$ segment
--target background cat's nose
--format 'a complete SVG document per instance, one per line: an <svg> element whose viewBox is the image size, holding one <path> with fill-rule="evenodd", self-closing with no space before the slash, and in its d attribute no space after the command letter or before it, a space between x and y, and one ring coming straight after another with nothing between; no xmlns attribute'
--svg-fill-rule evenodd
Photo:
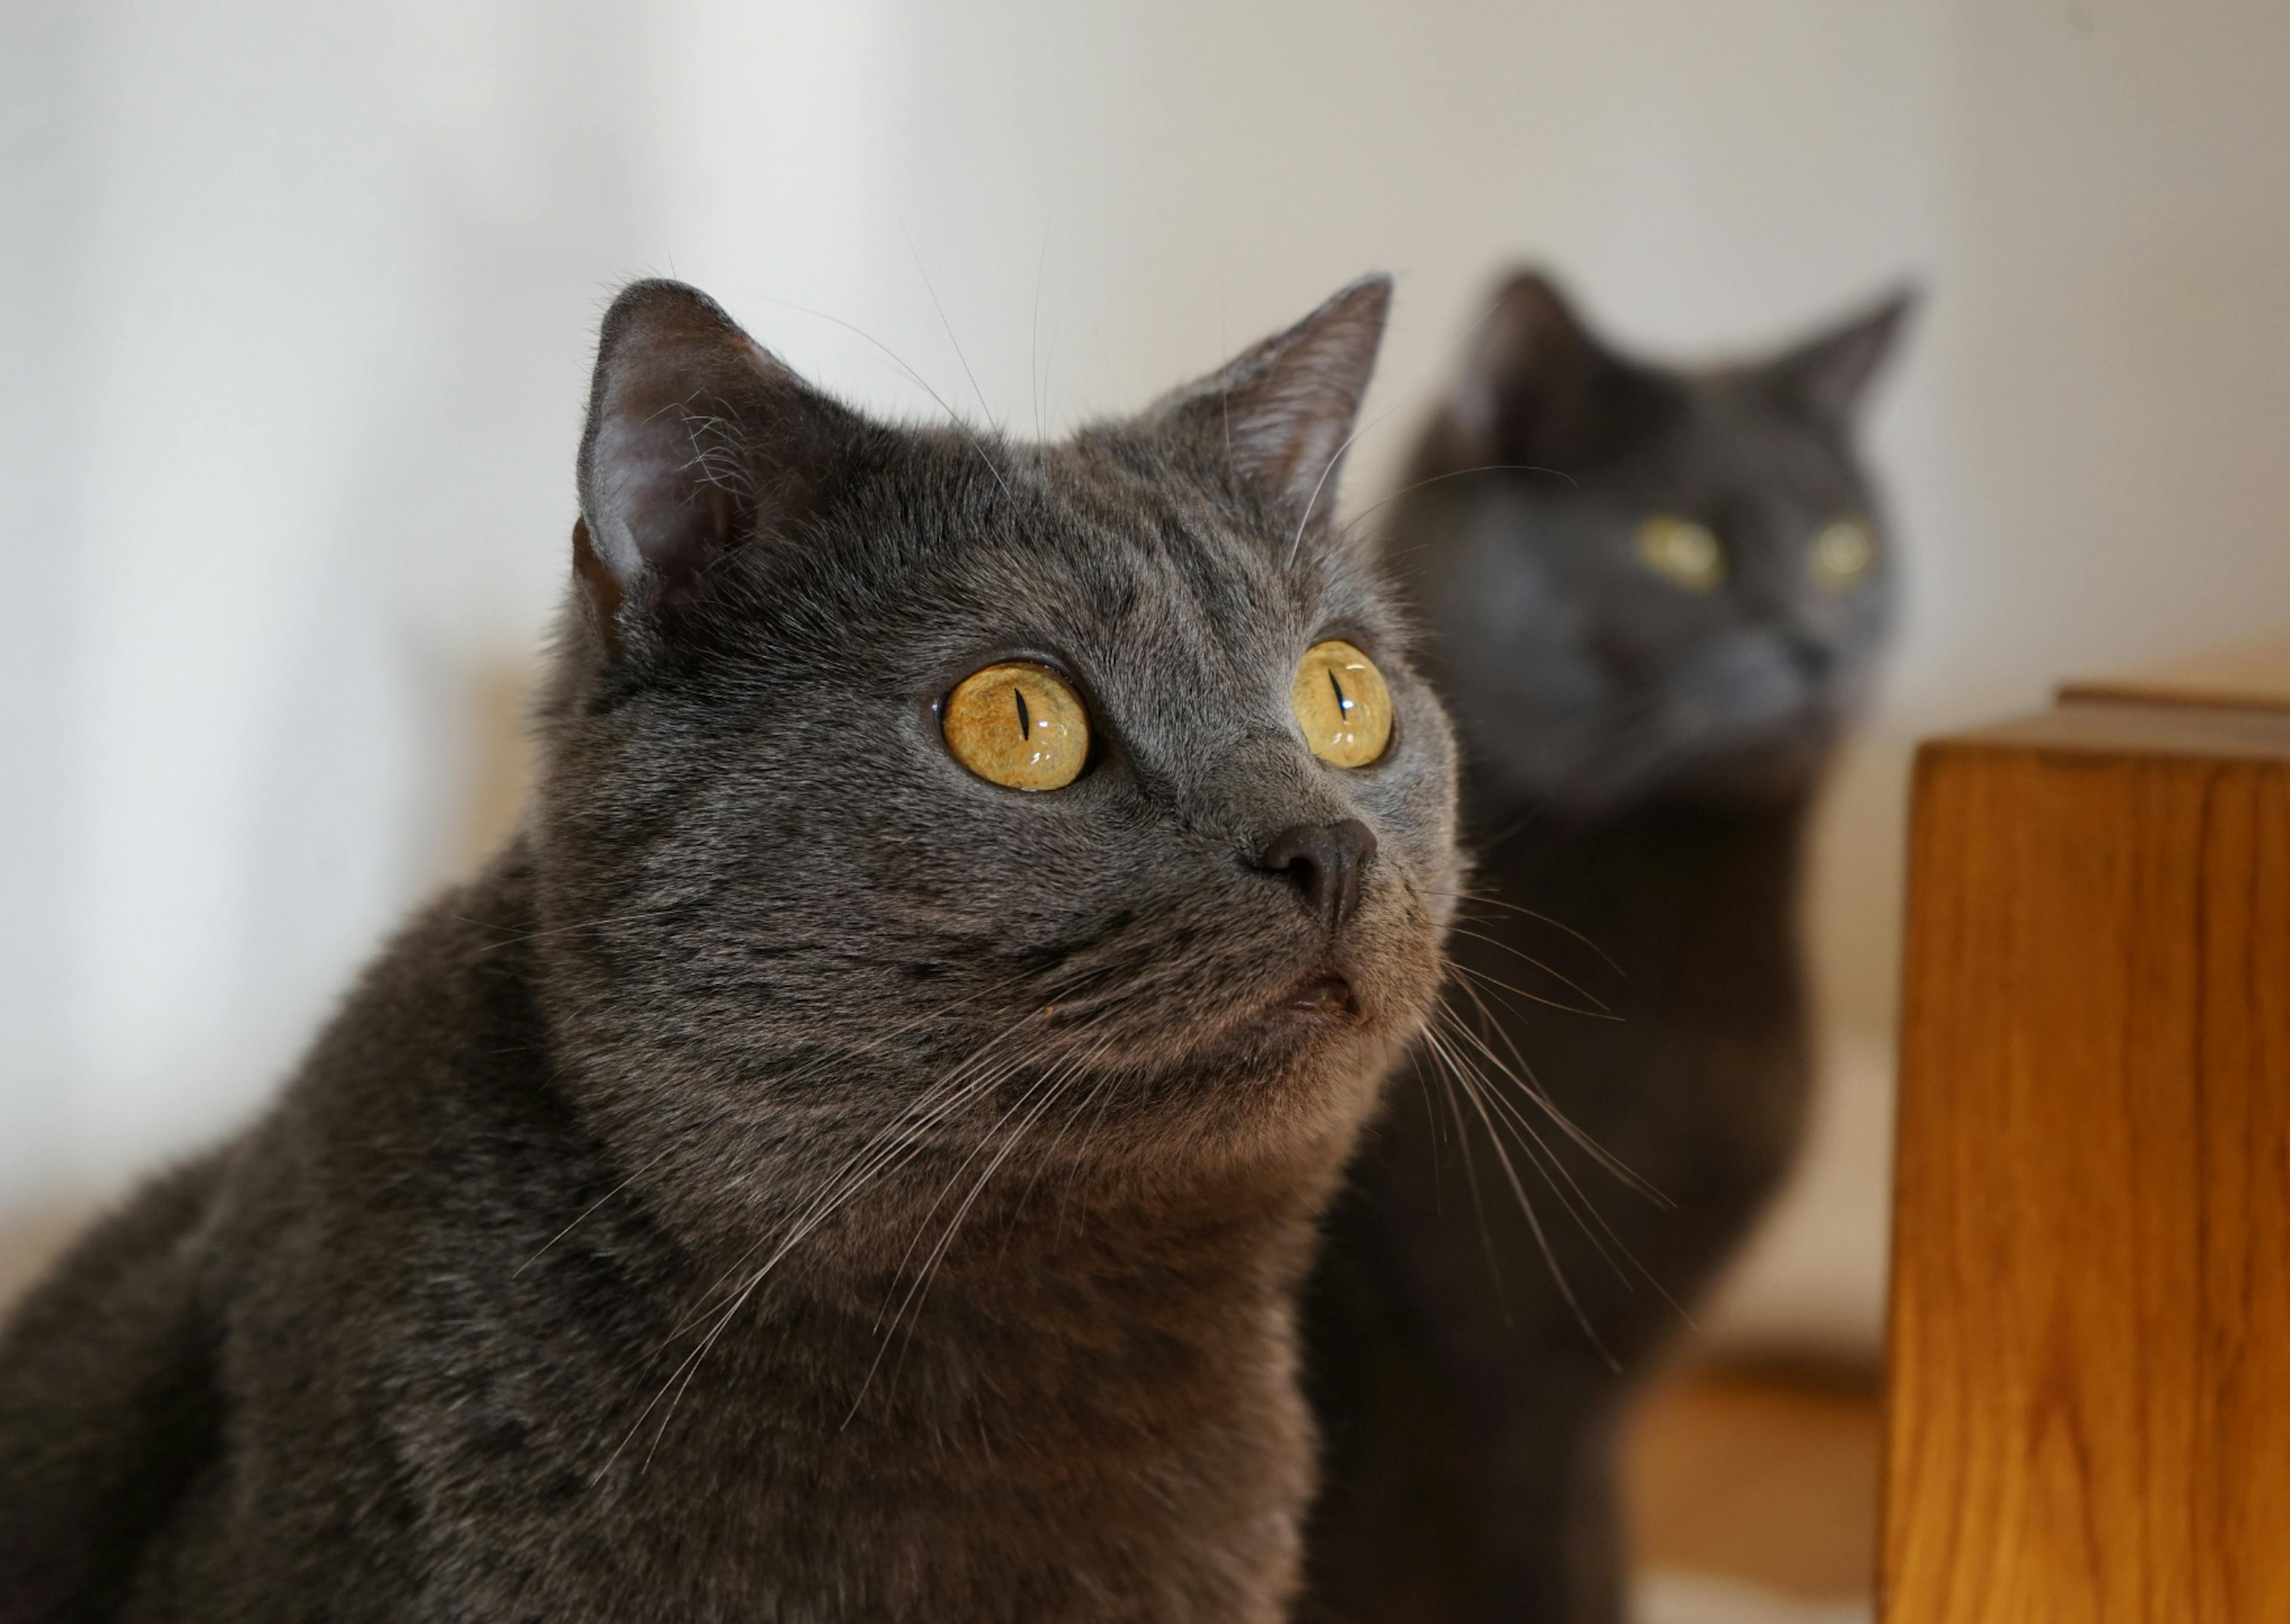
<svg viewBox="0 0 2290 1624"><path fill-rule="evenodd" d="M1829 644L1815 638L1800 636L1788 639L1790 654L1801 671L1809 677L1817 679L1825 676L1834 662L1835 653Z"/></svg>
<svg viewBox="0 0 2290 1624"><path fill-rule="evenodd" d="M1357 820L1344 820L1332 824L1301 824L1287 828L1268 843L1255 859L1259 868L1286 877L1295 884L1306 906L1332 931L1341 926L1357 910L1364 873L1378 845L1372 829Z"/></svg>

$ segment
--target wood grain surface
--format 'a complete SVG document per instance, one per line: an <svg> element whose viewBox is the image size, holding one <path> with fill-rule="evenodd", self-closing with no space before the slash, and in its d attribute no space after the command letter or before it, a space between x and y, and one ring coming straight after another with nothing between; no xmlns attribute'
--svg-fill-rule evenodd
<svg viewBox="0 0 2290 1624"><path fill-rule="evenodd" d="M1880 1585L1887 1624L2252 1624L2290 1620L2290 716L2084 703L2030 722L1926 746L1918 762L1913 827Z"/></svg>

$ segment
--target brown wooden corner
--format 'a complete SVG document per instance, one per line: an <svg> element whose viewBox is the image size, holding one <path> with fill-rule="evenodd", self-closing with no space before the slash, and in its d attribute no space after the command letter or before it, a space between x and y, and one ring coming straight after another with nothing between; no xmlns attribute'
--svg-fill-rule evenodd
<svg viewBox="0 0 2290 1624"><path fill-rule="evenodd" d="M1925 746L1914 780L1879 1591L1887 1624L2250 1624L2290 1620L2290 711L2110 696Z"/></svg>

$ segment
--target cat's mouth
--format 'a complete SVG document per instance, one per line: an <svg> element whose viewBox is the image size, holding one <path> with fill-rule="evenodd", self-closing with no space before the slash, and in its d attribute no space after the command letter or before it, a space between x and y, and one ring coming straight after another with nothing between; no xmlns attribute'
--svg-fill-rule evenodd
<svg viewBox="0 0 2290 1624"><path fill-rule="evenodd" d="M1364 1015L1351 983L1344 975L1333 972L1321 972L1309 976L1288 991L1282 1000L1283 1012L1306 1019L1333 1020L1357 1024Z"/></svg>

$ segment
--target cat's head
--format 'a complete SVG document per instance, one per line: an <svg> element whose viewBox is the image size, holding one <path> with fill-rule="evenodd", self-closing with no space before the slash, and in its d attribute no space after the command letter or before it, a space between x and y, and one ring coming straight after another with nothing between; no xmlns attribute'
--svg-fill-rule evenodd
<svg viewBox="0 0 2290 1624"><path fill-rule="evenodd" d="M631 1140L679 1148L687 1184L783 1176L774 1156L848 1154L856 1142L999 1145L1157 1166L1325 1153L1371 1108L1375 1078L1428 1013L1454 881L1452 742L1439 706L1418 676L1375 563L1329 523L1338 466L1383 327L1389 284L1373 277L1346 288L1300 324L1141 413L1039 447L961 426L901 428L869 420L806 384L695 290L657 281L629 288L605 320L583 451L573 592L545 720L544 786L530 834L540 884L546 1002L590 1104Z"/></svg>
<svg viewBox="0 0 2290 1624"><path fill-rule="evenodd" d="M1877 495L1853 448L1854 412L1911 306L1903 293L1772 359L1700 371L1665 369L1616 353L1581 324L1548 278L1524 273L1504 287L1452 395L1428 432L1387 531L1421 612L1437 632L1437 676L1456 716L1482 816L1553 803L1583 813L1649 796L1770 797L1799 793L1868 690L1897 597L1897 566Z"/></svg>

